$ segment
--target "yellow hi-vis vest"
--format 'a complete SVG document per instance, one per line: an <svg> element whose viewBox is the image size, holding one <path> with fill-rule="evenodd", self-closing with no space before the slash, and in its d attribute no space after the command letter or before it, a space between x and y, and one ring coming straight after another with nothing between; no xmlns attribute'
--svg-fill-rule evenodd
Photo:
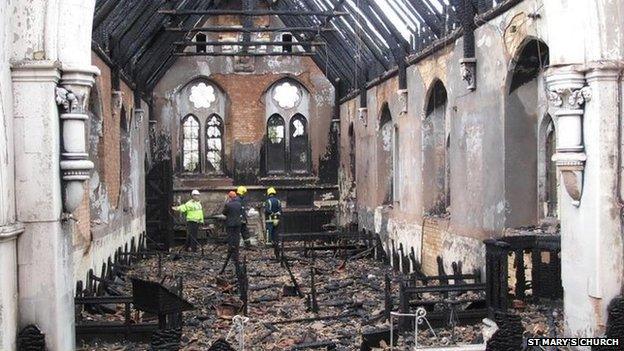
<svg viewBox="0 0 624 351"><path fill-rule="evenodd" d="M204 223L204 216L202 206L200 201L196 201L192 199L184 204L177 207L178 211L186 215L186 220L190 222Z"/></svg>

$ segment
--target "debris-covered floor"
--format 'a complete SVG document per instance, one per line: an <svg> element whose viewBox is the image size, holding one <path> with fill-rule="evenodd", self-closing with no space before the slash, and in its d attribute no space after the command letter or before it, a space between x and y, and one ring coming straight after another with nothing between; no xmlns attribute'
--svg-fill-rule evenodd
<svg viewBox="0 0 624 351"><path fill-rule="evenodd" d="M245 326L245 350L290 350L300 344L334 342L337 350L360 350L363 332L388 325L384 317L384 290L386 273L392 280L393 307L398 305L398 274L385 264L368 258L345 259L332 252L317 252L313 257L304 257L303 253L289 252L288 257L293 274L305 297L284 296L293 284L288 272L275 258L271 248L257 247L240 251L246 257L249 282L249 294L248 321ZM199 253L169 254L163 258L160 277L157 258L144 259L133 266L127 275L160 282L173 282L179 277L183 277L184 297L197 308L185 313L181 350L208 350L217 339L226 338L236 349L239 342L228 307L241 305L236 289L234 268L231 262L224 276L217 276L226 255L226 246L207 244L203 256ZM459 326L454 329L435 329L436 337L429 331L419 333L419 345L448 345L456 343L482 343L481 323L475 325ZM544 308L527 304L521 313L525 330L532 335L549 335L550 331ZM149 344L126 342L92 342L81 346L78 350L148 350ZM309 298L312 266L314 267L319 313L310 312ZM81 312L84 320L124 320L123 306L119 306L117 313L104 316ZM395 349L404 350L413 345L413 334L407 333ZM132 318L135 322L148 320L146 315L134 313ZM129 279L120 289L130 294L131 286ZM560 306L554 306L559 315L556 322L560 330Z"/></svg>

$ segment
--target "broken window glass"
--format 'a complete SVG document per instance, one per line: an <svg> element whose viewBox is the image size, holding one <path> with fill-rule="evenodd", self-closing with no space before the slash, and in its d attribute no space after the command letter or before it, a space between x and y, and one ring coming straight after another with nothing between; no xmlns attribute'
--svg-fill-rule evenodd
<svg viewBox="0 0 624 351"><path fill-rule="evenodd" d="M268 138L270 142L274 144L278 144L283 142L285 132L284 129L283 120L280 121L278 118L273 118L269 121L268 130Z"/></svg>
<svg viewBox="0 0 624 351"><path fill-rule="evenodd" d="M300 102L301 98L301 93L299 87L289 82L283 82L278 85L274 90L273 94L273 98L281 108L290 109L296 106Z"/></svg>
<svg viewBox="0 0 624 351"><path fill-rule="evenodd" d="M291 135L290 142L290 166L292 171L298 173L304 173L309 171L309 151L307 129L307 121L305 117L299 114L292 118L290 131Z"/></svg>
<svg viewBox="0 0 624 351"><path fill-rule="evenodd" d="M200 167L199 166L199 121L193 116L187 116L183 122L183 169L187 172L198 172Z"/></svg>
<svg viewBox="0 0 624 351"><path fill-rule="evenodd" d="M206 129L206 154L208 173L215 173L219 174L223 172L222 162L223 146L223 121L218 115L212 115L208 121Z"/></svg>
<svg viewBox="0 0 624 351"><path fill-rule="evenodd" d="M268 173L282 173L286 171L285 148L285 123L283 118L279 115L276 114L271 116L267 122L267 134L266 159L267 169Z"/></svg>

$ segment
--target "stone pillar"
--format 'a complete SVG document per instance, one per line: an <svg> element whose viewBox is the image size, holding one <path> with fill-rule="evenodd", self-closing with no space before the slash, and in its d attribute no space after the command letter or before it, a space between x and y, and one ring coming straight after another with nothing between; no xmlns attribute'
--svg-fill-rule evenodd
<svg viewBox="0 0 624 351"><path fill-rule="evenodd" d="M0 199L0 350L14 350L16 338L18 321L18 313L17 254L16 241L18 236L23 230L23 225L16 221L14 178L15 171L13 139L13 130L12 93L10 71L8 67L8 60L0 53ZM9 4L0 6L0 17L7 16ZM0 37L6 37L6 27L0 25ZM11 47L4 45L4 49Z"/></svg>
<svg viewBox="0 0 624 351"><path fill-rule="evenodd" d="M603 334L607 316L607 307L612 298L621 293L624 266L621 221L618 195L619 141L620 116L619 105L619 79L620 69L615 65L604 64L579 67L568 66L549 70L547 77L548 88L557 130L557 152L553 159L559 171L562 250L562 281L564 289L565 333L569 336L580 337L599 336Z"/></svg>
<svg viewBox="0 0 624 351"><path fill-rule="evenodd" d="M16 240L18 236L24 229L22 225L18 223L0 225L0 327L0 350L11 350L15 349L15 341L17 333L18 317L18 303L17 299L18 295L17 274L17 259ZM0 202L0 206L5 205Z"/></svg>
<svg viewBox="0 0 624 351"><path fill-rule="evenodd" d="M34 323L45 333L47 348L52 351L73 350L75 345L73 292L74 288L71 235L73 223L68 215L81 200L84 192L82 187L93 164L87 160L84 136L86 118L83 109L89 89L97 72L90 67L86 69L65 69L61 81L61 69L55 61L25 61L12 66L14 121L15 165L15 182L17 210L17 219L24 223L25 231L18 240L19 293L19 317L20 327ZM62 92L57 88L60 80L62 84ZM60 116L57 102L62 105Z"/></svg>

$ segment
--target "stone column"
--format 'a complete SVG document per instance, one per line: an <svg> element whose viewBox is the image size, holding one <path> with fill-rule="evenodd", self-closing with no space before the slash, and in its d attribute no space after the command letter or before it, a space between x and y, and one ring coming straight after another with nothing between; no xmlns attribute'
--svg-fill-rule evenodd
<svg viewBox="0 0 624 351"><path fill-rule="evenodd" d="M16 240L18 236L24 229L20 223L5 224L0 225L0 328L0 350L11 350L15 349L15 341L17 333L18 318L17 299L18 295L17 274L17 259ZM0 206L6 205L0 202Z"/></svg>
<svg viewBox="0 0 624 351"><path fill-rule="evenodd" d="M557 130L557 152L553 159L557 166L560 175L559 180L561 191L560 211L562 246L562 281L564 289L565 331L568 336L582 337L603 335L607 316L607 307L612 298L621 292L624 264L618 191L619 143L620 114L619 107L619 79L620 69L616 66L602 63L598 65L589 64L582 67L566 67L551 69L547 76L548 88Z"/></svg>
<svg viewBox="0 0 624 351"><path fill-rule="evenodd" d="M10 71L8 67L8 61L0 54L0 71L0 350L14 350L17 332L18 317L17 300L18 295L17 272L17 249L16 241L18 236L23 230L23 225L16 221L15 208L15 200L14 177L15 172L13 138L13 121ZM6 14L6 8L0 4L0 17ZM0 25L0 38L7 34Z"/></svg>
<svg viewBox="0 0 624 351"><path fill-rule="evenodd" d="M21 327L35 323L46 336L48 350L55 351L73 350L75 345L73 292L74 288L71 235L73 223L68 215L81 200L83 192L82 186L93 164L87 160L84 136L86 118L82 109L95 73L94 69L65 69L61 80L61 69L55 61L23 61L12 66L14 121L15 165L15 183L17 210L17 219L25 224L25 231L18 240L19 291L19 319ZM58 82L63 83L64 98L59 97ZM63 113L59 115L58 101Z"/></svg>

